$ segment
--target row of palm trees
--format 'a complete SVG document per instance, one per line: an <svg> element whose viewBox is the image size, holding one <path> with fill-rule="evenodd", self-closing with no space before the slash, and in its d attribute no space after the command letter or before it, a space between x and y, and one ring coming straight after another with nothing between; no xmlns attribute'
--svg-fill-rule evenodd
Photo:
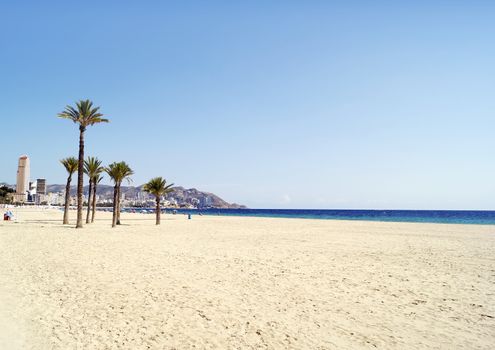
<svg viewBox="0 0 495 350"><path fill-rule="evenodd" d="M97 184L103 179L102 173L105 169L101 165L101 161L94 157L90 157L84 161L84 173L89 176L89 187L88 206L86 218L86 223L94 222L96 202L96 192ZM69 157L63 159L60 161L67 171L68 175L66 186L65 204L63 224L68 224L68 211L70 199L70 186L73 174L78 170L78 160L74 157ZM90 218L90 213L92 210L91 221Z"/></svg>
<svg viewBox="0 0 495 350"><path fill-rule="evenodd" d="M88 206L86 216L86 223L94 222L96 207L96 190L103 177L104 172L113 180L114 184L112 228L120 224L121 183L125 180L129 180L134 173L128 164L124 161L112 163L106 167L102 167L102 161L95 157L88 157L85 161L84 156L84 137L87 127L97 124L110 122L99 111L99 107L93 107L93 103L89 100L83 100L76 102L76 107L66 106L64 111L58 114L58 117L71 120L79 126L79 154L78 158L70 157L62 159L61 162L68 174L66 189L63 224L69 224L68 216L70 197L70 187L73 175L76 171L78 175L77 184L77 219L76 228L83 228L83 197L84 173L89 177L89 185ZM161 213L160 198L164 195L173 191L173 184L167 185L165 180L161 177L157 177L152 179L143 186L143 190L155 196L156 202L156 224L159 225Z"/></svg>

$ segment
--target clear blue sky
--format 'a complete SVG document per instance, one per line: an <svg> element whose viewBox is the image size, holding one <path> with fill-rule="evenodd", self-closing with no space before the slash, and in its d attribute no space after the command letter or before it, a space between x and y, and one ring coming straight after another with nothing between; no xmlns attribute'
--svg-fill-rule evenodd
<svg viewBox="0 0 495 350"><path fill-rule="evenodd" d="M213 192L227 200L260 208L350 208L495 209L495 3L491 1L101 1L1 1L0 6L0 92L1 144L0 180L14 184L18 155L30 155L32 178L43 177L50 183L64 183L66 175L57 160L77 153L77 128L71 122L55 118L64 106L82 98L91 98L111 120L110 124L90 128L87 133L87 153L108 162L125 160L135 169L135 185L159 175L176 184Z"/></svg>

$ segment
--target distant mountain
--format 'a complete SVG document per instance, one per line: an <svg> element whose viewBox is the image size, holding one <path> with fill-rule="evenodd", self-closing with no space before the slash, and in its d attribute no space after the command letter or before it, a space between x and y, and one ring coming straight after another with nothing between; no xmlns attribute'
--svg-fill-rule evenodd
<svg viewBox="0 0 495 350"><path fill-rule="evenodd" d="M190 189L186 189L180 186L175 186L173 192L167 195L165 198L170 201L175 202L180 206L191 204L197 206L204 207L227 208L245 208L245 206L234 203L229 203L212 193L200 191L194 188ZM122 186L121 188L122 194L125 199L137 199L147 195L143 193L142 188L144 186ZM113 186L105 185L98 185L97 190L97 194L100 198L109 200L113 199ZM65 185L47 185L47 193L56 193L65 191ZM76 195L76 186L71 186L71 194ZM84 186L84 192L86 196L88 193L88 186Z"/></svg>

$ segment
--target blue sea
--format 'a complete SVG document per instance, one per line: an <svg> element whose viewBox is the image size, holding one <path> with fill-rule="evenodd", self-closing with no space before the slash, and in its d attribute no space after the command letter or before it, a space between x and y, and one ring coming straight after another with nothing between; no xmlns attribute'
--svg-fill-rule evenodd
<svg viewBox="0 0 495 350"><path fill-rule="evenodd" d="M328 210L282 209L207 209L199 210L177 209L177 213L196 215L210 215L233 216L268 217L316 219L333 220L362 220L369 221L402 222L438 223L457 224L472 224L495 225L495 211L428 210ZM173 210L164 210L169 214Z"/></svg>

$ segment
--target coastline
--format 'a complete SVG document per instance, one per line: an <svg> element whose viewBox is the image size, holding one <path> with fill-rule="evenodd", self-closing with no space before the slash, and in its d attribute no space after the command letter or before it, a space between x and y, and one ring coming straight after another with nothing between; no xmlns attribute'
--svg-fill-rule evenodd
<svg viewBox="0 0 495 350"><path fill-rule="evenodd" d="M81 230L60 225L61 211L24 211L18 209L18 222L0 223L0 249L4 259L0 268L1 284L15 286L19 295L17 313L30 326L26 339L44 339L50 348L90 347L131 348L151 347L204 348L371 348L456 348L489 349L494 342L495 308L495 279L494 270L495 226L331 220L310 220L254 217L194 216L190 221L183 215L163 215L161 227L155 226L152 215L122 213L122 226L111 230L108 213L97 212L97 221ZM42 349L33 344L29 348Z"/></svg>
<svg viewBox="0 0 495 350"><path fill-rule="evenodd" d="M285 218L307 219L330 220L364 221L381 222L394 222L429 223L483 225L495 225L495 211L489 210L413 210L353 209L257 209L247 208L239 209L225 208L187 209L163 208L162 212L170 213L208 215L219 216ZM128 212L141 212L150 213L154 212L154 208L125 208L124 210Z"/></svg>

